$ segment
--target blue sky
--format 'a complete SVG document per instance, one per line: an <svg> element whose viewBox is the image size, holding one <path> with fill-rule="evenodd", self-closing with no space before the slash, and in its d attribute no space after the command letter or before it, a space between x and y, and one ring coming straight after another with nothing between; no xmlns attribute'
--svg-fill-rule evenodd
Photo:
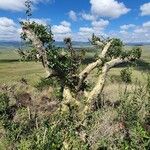
<svg viewBox="0 0 150 150"><path fill-rule="evenodd" d="M90 39L92 32L99 36L102 35L108 37L117 37L121 38L125 42L150 42L150 0L32 0L33 4L33 14L31 19L39 23L44 25L49 24L52 26L52 31L54 35L55 40L62 41L64 37L71 37L75 41L87 41L89 37ZM25 11L24 0L0 0L0 41L15 41L19 40L19 35L21 31L19 21L25 18Z"/></svg>

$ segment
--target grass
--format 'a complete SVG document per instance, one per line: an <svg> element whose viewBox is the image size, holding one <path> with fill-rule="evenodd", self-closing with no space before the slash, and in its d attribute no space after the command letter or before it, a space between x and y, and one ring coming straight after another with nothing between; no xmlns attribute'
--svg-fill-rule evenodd
<svg viewBox="0 0 150 150"><path fill-rule="evenodd" d="M19 60L19 56L15 51L11 50L1 50L0 53L0 84L8 83L10 84L14 82L18 81L22 78L23 78L27 79L30 84L35 84L43 75L44 77L44 71L42 67L41 63L37 62L20 62Z"/></svg>
<svg viewBox="0 0 150 150"><path fill-rule="evenodd" d="M37 142L34 134L35 132L37 137L43 137L45 127L45 123L47 124L48 116L50 121L53 121L53 117L58 118L58 120L48 123L53 125L47 129L53 129L53 136L49 131L49 134L45 134L49 145L54 145L50 143L52 141L56 145L60 143L62 138L60 133L68 132L65 136L74 144L71 140L75 141L75 146L76 149L81 149L83 148L76 148L77 146L83 145L79 140L79 144L78 139L73 136L72 131L76 128L71 124L75 123L67 121L68 116L63 115L63 119L61 113L58 113L58 117L57 117L51 113L58 107L53 106L54 110L50 106L50 102L57 102L56 94L51 87L43 90L38 91L35 87L31 86L38 82L40 78L44 76L44 71L41 63L37 62L20 62L18 54L13 51L14 50L0 50L0 84L10 84L20 80L21 78L25 78L31 85L27 85L18 83L9 90L4 88L3 90L8 92L10 99L10 105L14 104L14 98L15 100L15 104L18 100L15 95L24 94L29 94L31 97L31 116L36 116L38 120L39 129L35 128L34 121L31 123L27 109L19 107L19 109L16 109L15 115L11 121L10 127L16 124L16 122L19 123L19 127L14 130L7 129L7 134L13 137L16 133L18 139L13 138L10 142L5 139L5 129L1 123L0 126L0 135L2 135L0 138L0 150L14 149L8 146L17 146L17 149L21 149L20 147L27 150L29 145L38 145L38 147L41 147L40 142ZM126 66L124 65L119 67L113 68L109 73L109 77L102 96L101 101L103 108L93 113L90 122L89 121L90 126L87 126L88 140L90 143L93 150L94 150L101 146L106 146L111 147L111 144L115 146L117 139L121 143L124 136L124 129L120 131L120 125L123 125L120 119L125 115L130 119L127 123L132 123L128 128L130 132L133 141L135 141L135 145L139 148L134 149L141 149L143 143L141 143L142 139L144 142L146 135L144 131L139 129L133 123L134 120L138 123L147 115L147 96L143 97L143 93L145 93L144 86L138 89L137 93L136 95L133 87L137 87L136 86L135 82L128 85L127 91L131 93L131 97L127 97L128 93L121 96L120 94L124 92L126 85L125 83L120 82L120 70ZM132 77L134 81L138 78L142 83L146 82L145 78L148 72L149 74L150 72L149 66L150 62L150 47L143 47L143 54L141 59L138 63L138 66L132 67ZM93 52L88 52L84 61L83 67L94 60L93 58L94 54ZM96 82L97 73L96 75L96 70L88 77L92 79L92 82ZM134 109L135 105L132 106L133 101L139 108L135 113ZM140 119L132 118L129 116L136 116L137 113L140 117ZM59 125L62 120L64 121L64 126L59 127ZM21 101L24 102L25 101L24 96L21 96ZM54 125L58 122L59 131ZM120 102L121 99L122 103L117 106L117 102ZM108 144L106 145L104 143L107 138ZM129 102L124 104L124 97L126 102ZM144 134L144 138L139 134ZM69 121L73 119L69 117ZM13 141L15 144L10 143ZM121 149L127 149L126 147ZM122 146L126 144L123 143ZM35 115L37 112L37 116ZM143 120L143 122L147 125ZM21 135L21 131L23 131ZM55 143L55 139L57 140ZM18 142L14 142L15 140Z"/></svg>
<svg viewBox="0 0 150 150"><path fill-rule="evenodd" d="M137 79L143 83L145 83L147 75L148 74L150 73L150 46L141 46L141 47L143 51L142 50L142 55L141 59L136 62L136 65L133 65L132 68L132 80L134 81L138 80ZM115 75L119 77L120 73L120 70L124 68L127 65L119 67L118 68L114 68L110 71L110 75L114 76ZM129 48L131 48L130 46Z"/></svg>
<svg viewBox="0 0 150 150"><path fill-rule="evenodd" d="M22 78L24 78L32 85L36 84L38 80L42 77L44 77L44 71L42 67L41 63L37 62L20 62L19 59L19 55L15 52L14 48L1 48L0 51L0 84L10 84L20 80ZM139 61L137 67L133 67L132 76L135 81L138 77L143 83L145 79L144 78L148 72L149 74L150 72L150 46L142 46L143 51L141 60ZM86 65L94 60L93 58L95 54L93 51L88 51L86 55L86 59L82 62ZM123 67L123 66L118 68L114 68L110 71L110 75L113 77L117 78L119 77L120 71ZM131 47L126 47L129 48Z"/></svg>

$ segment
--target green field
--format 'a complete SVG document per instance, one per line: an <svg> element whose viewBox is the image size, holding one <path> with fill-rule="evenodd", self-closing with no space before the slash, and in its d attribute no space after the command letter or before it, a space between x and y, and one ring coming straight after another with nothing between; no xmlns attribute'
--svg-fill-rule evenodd
<svg viewBox="0 0 150 150"><path fill-rule="evenodd" d="M10 84L18 81L22 78L28 79L27 80L28 82L33 85L42 77L44 77L44 71L42 67L41 63L37 62L20 62L19 60L19 56L15 50L14 48L2 48L1 46L0 53L0 84ZM142 46L143 51L141 60L137 63L138 65L134 67L133 68L132 78L134 79L138 78L139 80L144 81L145 78L148 73L150 73L150 46ZM110 71L110 74L112 78L116 78L118 77L122 68L123 67L118 67L120 68L115 68ZM92 61L95 53L91 52L87 52L86 54L85 65ZM126 47L129 48L131 47Z"/></svg>
<svg viewBox="0 0 150 150"><path fill-rule="evenodd" d="M6 83L13 83L20 80L21 78L25 78L26 79L32 84L33 84L40 78L44 75L44 72L41 63L33 62L23 62L19 61L19 56L16 51L11 49L12 50L0 50L0 82L1 84Z"/></svg>

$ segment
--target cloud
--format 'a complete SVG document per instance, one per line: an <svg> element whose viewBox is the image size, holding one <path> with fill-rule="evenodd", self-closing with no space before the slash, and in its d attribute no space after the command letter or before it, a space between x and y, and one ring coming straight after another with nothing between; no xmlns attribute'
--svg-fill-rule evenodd
<svg viewBox="0 0 150 150"><path fill-rule="evenodd" d="M15 23L14 20L11 19L6 17L0 17L0 41L19 41L20 39L21 27L20 29L19 24ZM71 25L70 23L66 21L63 21L59 24L61 25L53 25L52 27L52 31L54 34L54 36L55 40L60 41L61 41L66 37L72 37ZM46 18L41 19L35 18L31 18L31 21L34 21L40 24L46 25L49 21L49 19L44 19ZM20 18L19 20L21 20Z"/></svg>
<svg viewBox="0 0 150 150"><path fill-rule="evenodd" d="M127 30L131 28L134 28L136 26L133 24L126 24L119 27L123 30Z"/></svg>
<svg viewBox="0 0 150 150"><path fill-rule="evenodd" d="M64 34L72 32L71 31L71 27L70 29L71 24L70 23L66 21L63 21L59 24L61 25L53 25L52 28L52 32L55 34Z"/></svg>
<svg viewBox="0 0 150 150"><path fill-rule="evenodd" d="M1 17L0 20L0 26L8 27L11 26L15 26L15 22L13 20L6 17Z"/></svg>
<svg viewBox="0 0 150 150"><path fill-rule="evenodd" d="M101 19L97 21L92 21L91 26L92 27L81 27L80 26L79 31L76 36L81 40L82 37L82 41L87 41L90 37L91 39L91 37L93 33L97 35L97 36L104 35L104 32L103 32L106 27L108 26L109 22L110 21Z"/></svg>
<svg viewBox="0 0 150 150"><path fill-rule="evenodd" d="M47 19L43 18L40 19L36 18L31 18L30 21L32 22L33 21L39 24L46 25L48 25L50 21L50 19L46 18Z"/></svg>
<svg viewBox="0 0 150 150"><path fill-rule="evenodd" d="M93 21L92 24L93 28L100 30L103 30L107 25L108 27L109 22L110 21L101 19L98 21Z"/></svg>
<svg viewBox="0 0 150 150"><path fill-rule="evenodd" d="M142 17L143 16L150 15L150 2L148 3L143 4L140 8Z"/></svg>
<svg viewBox="0 0 150 150"><path fill-rule="evenodd" d="M62 21L61 24L62 25L66 27L70 27L71 25L72 24L66 21Z"/></svg>
<svg viewBox="0 0 150 150"><path fill-rule="evenodd" d="M125 42L132 42L130 43L135 42L150 42L150 21L147 22L142 23L144 24L138 25L133 25L135 26L130 29L132 30L123 30L119 31L119 33L116 31L114 31L114 33L109 35L114 36L120 38Z"/></svg>
<svg viewBox="0 0 150 150"><path fill-rule="evenodd" d="M96 16L94 16L91 14L82 13L81 15L83 19L88 21L92 21L96 20Z"/></svg>
<svg viewBox="0 0 150 150"><path fill-rule="evenodd" d="M24 5L26 0L0 0L0 9L6 10L19 11L24 11L25 7L25 5ZM33 4L38 4L40 2L46 2L49 0L31 0Z"/></svg>
<svg viewBox="0 0 150 150"><path fill-rule="evenodd" d="M119 30L119 33L124 34L124 35L129 33L125 30L121 30L120 32Z"/></svg>
<svg viewBox="0 0 150 150"><path fill-rule="evenodd" d="M150 33L150 21L143 23L142 26L138 26L134 31L136 33Z"/></svg>
<svg viewBox="0 0 150 150"><path fill-rule="evenodd" d="M81 27L79 28L79 32L86 32L93 33L98 32L105 29L106 27L107 25L108 27L109 21L107 20L100 19L99 21L94 21L91 23L92 27Z"/></svg>
<svg viewBox="0 0 150 150"><path fill-rule="evenodd" d="M63 41L64 39L64 38L68 37L72 38L72 34L70 33L64 33L62 34L54 34L54 37L55 41Z"/></svg>
<svg viewBox="0 0 150 150"><path fill-rule="evenodd" d="M143 23L143 27L147 29L150 29L150 21Z"/></svg>
<svg viewBox="0 0 150 150"><path fill-rule="evenodd" d="M30 22L37 22L35 23L41 24L45 26L49 24L50 23L50 19L48 18L40 18L42 19L36 18L30 18ZM23 22L27 20L23 19L19 19L19 21L23 21Z"/></svg>
<svg viewBox="0 0 150 150"><path fill-rule="evenodd" d="M92 28L88 27L80 27L79 29L79 33L80 32L88 33L86 32L90 33L93 33L94 31Z"/></svg>
<svg viewBox="0 0 150 150"><path fill-rule="evenodd" d="M0 17L0 40L3 41L18 41L20 37L19 30L18 26L17 25L12 19L4 17Z"/></svg>
<svg viewBox="0 0 150 150"><path fill-rule="evenodd" d="M108 33L109 37L121 38L120 39L124 42L128 43L132 43L136 42L134 43L143 42L150 42L150 38L148 37L150 37L150 33L142 33L144 34L132 32L122 31L116 32L118 31L114 31L110 33Z"/></svg>
<svg viewBox="0 0 150 150"><path fill-rule="evenodd" d="M122 15L123 15L129 12L131 10L127 8L126 7L124 4L124 3L116 1L117 0L90 0L91 6L91 10L92 14L96 15L100 17L118 18L119 17Z"/></svg>
<svg viewBox="0 0 150 150"><path fill-rule="evenodd" d="M54 39L58 41L62 41L65 37L71 37L71 32L72 32L71 28L71 24L70 23L66 21L63 21L59 24L61 25L53 25L52 27L52 31L54 35Z"/></svg>
<svg viewBox="0 0 150 150"><path fill-rule="evenodd" d="M18 24L13 20L9 18L5 17L0 17L0 41L19 41L20 39L21 28L20 28L19 24ZM40 24L47 25L50 20L51 19L44 19L46 18L41 19L35 18L31 18L31 21L34 21ZM22 21L25 19L20 19L18 20Z"/></svg>
<svg viewBox="0 0 150 150"><path fill-rule="evenodd" d="M69 18L73 20L73 21L77 21L77 17L76 12L75 13L72 9L68 14L69 14Z"/></svg>
<svg viewBox="0 0 150 150"><path fill-rule="evenodd" d="M76 39L80 39L80 41L87 41L90 37L91 39L91 36L94 31L95 30L91 27L81 27L80 26L79 31L76 35L75 37Z"/></svg>

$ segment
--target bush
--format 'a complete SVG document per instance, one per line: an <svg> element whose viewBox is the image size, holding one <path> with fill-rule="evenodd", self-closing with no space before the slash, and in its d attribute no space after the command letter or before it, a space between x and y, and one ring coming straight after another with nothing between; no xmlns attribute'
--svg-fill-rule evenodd
<svg viewBox="0 0 150 150"><path fill-rule="evenodd" d="M0 115L7 113L5 112L9 105L9 99L7 95L3 93L0 93ZM2 116L1 115L1 117L2 117Z"/></svg>
<svg viewBox="0 0 150 150"><path fill-rule="evenodd" d="M134 47L131 51L131 56L134 58L139 59L140 58L142 53L142 49L139 47Z"/></svg>
<svg viewBox="0 0 150 150"><path fill-rule="evenodd" d="M120 95L121 104L119 108L118 109L118 118L123 125L124 136L123 140L124 139L121 143L121 147L124 149L140 149L147 150L150 144L150 135L149 130L147 127L148 124L147 121L149 114L150 104L149 102L148 89L138 84L134 89L133 87L133 92L127 92L127 90L123 91L125 92Z"/></svg>
<svg viewBox="0 0 150 150"><path fill-rule="evenodd" d="M126 83L131 83L132 79L131 78L132 73L130 69L128 68L124 68L126 69L122 69L120 72L121 78L121 80Z"/></svg>

